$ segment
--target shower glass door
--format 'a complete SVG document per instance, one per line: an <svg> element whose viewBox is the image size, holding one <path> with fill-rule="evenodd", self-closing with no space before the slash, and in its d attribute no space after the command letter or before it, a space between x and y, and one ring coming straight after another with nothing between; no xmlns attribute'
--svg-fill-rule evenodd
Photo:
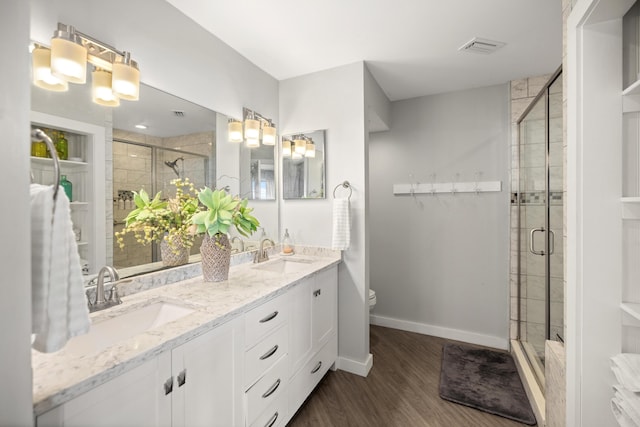
<svg viewBox="0 0 640 427"><path fill-rule="evenodd" d="M540 385L544 387L544 361L545 341L551 339L562 340L564 327L563 312L563 151L562 80L558 73L545 87L518 122L520 152L519 165L519 264L519 295L518 299L519 321L519 340Z"/></svg>

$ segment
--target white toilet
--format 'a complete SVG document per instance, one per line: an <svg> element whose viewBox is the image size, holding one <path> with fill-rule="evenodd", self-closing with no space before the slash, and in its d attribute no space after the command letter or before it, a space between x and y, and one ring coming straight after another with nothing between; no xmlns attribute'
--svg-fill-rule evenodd
<svg viewBox="0 0 640 427"><path fill-rule="evenodd" d="M374 291L370 289L369 292L369 309L370 311L373 309L377 302L376 295L375 291Z"/></svg>

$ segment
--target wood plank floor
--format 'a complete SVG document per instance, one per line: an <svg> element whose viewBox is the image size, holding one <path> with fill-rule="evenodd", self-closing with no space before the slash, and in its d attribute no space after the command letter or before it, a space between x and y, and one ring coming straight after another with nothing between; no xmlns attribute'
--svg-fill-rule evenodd
<svg viewBox="0 0 640 427"><path fill-rule="evenodd" d="M342 371L329 372L290 422L288 427L375 427L410 427L414 426L443 427L522 427L523 424L440 399L438 392L442 349L443 344L450 341L440 338L376 326L370 326L370 348L374 358L374 364L369 376L365 378Z"/></svg>

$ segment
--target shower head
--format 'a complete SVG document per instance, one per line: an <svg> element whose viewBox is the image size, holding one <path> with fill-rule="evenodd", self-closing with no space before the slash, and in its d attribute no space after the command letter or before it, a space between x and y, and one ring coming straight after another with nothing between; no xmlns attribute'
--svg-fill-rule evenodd
<svg viewBox="0 0 640 427"><path fill-rule="evenodd" d="M180 174L177 165L177 163L179 160L184 161L184 159L183 157L179 157L173 161L166 161L164 162L166 166L170 167L179 178L180 176Z"/></svg>

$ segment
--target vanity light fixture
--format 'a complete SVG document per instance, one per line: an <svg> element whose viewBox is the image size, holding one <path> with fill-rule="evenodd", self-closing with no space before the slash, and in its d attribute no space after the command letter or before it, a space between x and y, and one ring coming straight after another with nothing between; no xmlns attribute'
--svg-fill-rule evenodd
<svg viewBox="0 0 640 427"><path fill-rule="evenodd" d="M68 82L60 79L52 75L50 65L51 53L50 49L40 46L35 46L32 52L32 72L33 84L38 87L52 91L57 91L59 92L68 91Z"/></svg>
<svg viewBox="0 0 640 427"><path fill-rule="evenodd" d="M86 83L87 49L82 42L74 27L59 23L54 35L51 40L51 69L53 75L68 82L82 84Z"/></svg>
<svg viewBox="0 0 640 427"><path fill-rule="evenodd" d="M259 147L261 142L264 145L275 145L277 138L277 130L272 120L263 116L256 112L247 108L243 108L244 122L233 119L229 119L228 126L228 134L229 142L239 142L246 141L247 147L254 148Z"/></svg>
<svg viewBox="0 0 640 427"><path fill-rule="evenodd" d="M228 136L229 142L241 143L243 140L243 129L242 122L234 119L229 119L228 124Z"/></svg>
<svg viewBox="0 0 640 427"><path fill-rule="evenodd" d="M306 140L303 135L298 135L294 137L294 149L295 153L302 155L304 155L306 151Z"/></svg>
<svg viewBox="0 0 640 427"><path fill-rule="evenodd" d="M292 153L292 144L290 140L284 139L283 138L282 145L282 156L285 157L291 157Z"/></svg>
<svg viewBox="0 0 640 427"><path fill-rule="evenodd" d="M120 100L118 96L113 93L112 86L112 73L99 69L92 72L92 100L97 104L105 106L120 106Z"/></svg>
<svg viewBox="0 0 640 427"><path fill-rule="evenodd" d="M119 104L119 99L132 100L139 100L139 93L140 77L138 64L132 60L129 52L120 51L77 30L71 25L58 23L58 27L51 40L51 48L47 62L45 55L47 49L38 46L33 50L34 82L37 86L60 91L68 83L86 84L87 62L96 67L91 76L99 81L92 83L92 97L95 102L101 105L115 106ZM60 79L61 84L45 85L41 84L47 65L52 76ZM110 82L107 87L107 74Z"/></svg>
<svg viewBox="0 0 640 427"><path fill-rule="evenodd" d="M314 141L310 138L308 138L306 142L306 150L304 156L310 158L315 158L316 153Z"/></svg>
<svg viewBox="0 0 640 427"><path fill-rule="evenodd" d="M262 131L262 143L265 145L275 145L276 139L276 130L275 125L274 127L272 123L269 119L268 123L263 126Z"/></svg>
<svg viewBox="0 0 640 427"><path fill-rule="evenodd" d="M301 154L297 152L294 151L291 156L292 159L295 160L299 160L303 158L303 154Z"/></svg>

